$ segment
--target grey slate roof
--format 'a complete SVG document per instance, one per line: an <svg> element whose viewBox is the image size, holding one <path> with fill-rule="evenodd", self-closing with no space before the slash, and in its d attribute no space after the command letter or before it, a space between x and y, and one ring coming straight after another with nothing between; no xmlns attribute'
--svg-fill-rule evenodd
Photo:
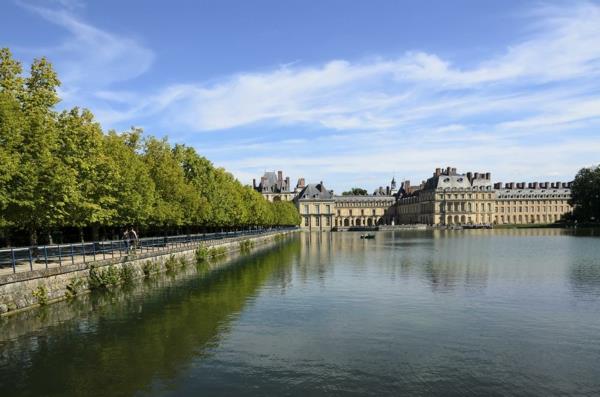
<svg viewBox="0 0 600 397"><path fill-rule="evenodd" d="M333 191L328 191L322 183L316 184L309 184L301 190L297 197L298 200L333 200Z"/></svg>

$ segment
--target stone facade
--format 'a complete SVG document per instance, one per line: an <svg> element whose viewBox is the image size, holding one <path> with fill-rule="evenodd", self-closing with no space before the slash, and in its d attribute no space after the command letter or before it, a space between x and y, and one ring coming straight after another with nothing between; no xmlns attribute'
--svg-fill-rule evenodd
<svg viewBox="0 0 600 397"><path fill-rule="evenodd" d="M572 208L569 202L571 195L571 183L552 182L534 183L511 183L504 185L500 183L495 184L496 204L495 224L543 224L556 222L564 215L572 212Z"/></svg>
<svg viewBox="0 0 600 397"><path fill-rule="evenodd" d="M510 183L503 187L501 183L492 184L490 173L467 172L466 174L458 174L455 168L448 167L444 170L438 168L434 173L420 188L408 193L400 195L396 204L397 223L403 224L454 225L534 224L543 224L556 222L573 210L569 203L571 183L536 183Z"/></svg>
<svg viewBox="0 0 600 397"><path fill-rule="evenodd" d="M367 227L393 224L395 217L394 207L395 197L381 194L372 196L335 196L334 201L336 214L334 223L336 228L361 227Z"/></svg>
<svg viewBox="0 0 600 397"><path fill-rule="evenodd" d="M301 222L300 227L306 230L331 231L334 226L335 205L333 192L326 189L322 181L318 184L310 184L306 186L299 192L294 201L299 211L301 218Z"/></svg>
<svg viewBox="0 0 600 397"><path fill-rule="evenodd" d="M253 179L253 188L260 193L270 202L277 201L292 201L297 194L304 188L304 179L300 178L295 188L291 188L289 177L283 177L283 173L280 169L277 173L273 172L265 172L257 186L256 179Z"/></svg>

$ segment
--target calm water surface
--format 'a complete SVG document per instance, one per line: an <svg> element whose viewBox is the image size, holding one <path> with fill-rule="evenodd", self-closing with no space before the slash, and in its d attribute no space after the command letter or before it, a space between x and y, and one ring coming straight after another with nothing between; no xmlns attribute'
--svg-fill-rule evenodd
<svg viewBox="0 0 600 397"><path fill-rule="evenodd" d="M125 291L97 294L0 320L0 396L187 396L210 395L236 396L401 395L600 395L600 238L553 229L519 230L424 232L378 232L375 240L361 240L357 233L302 234L266 252L258 253L206 278L193 274L165 275Z"/></svg>

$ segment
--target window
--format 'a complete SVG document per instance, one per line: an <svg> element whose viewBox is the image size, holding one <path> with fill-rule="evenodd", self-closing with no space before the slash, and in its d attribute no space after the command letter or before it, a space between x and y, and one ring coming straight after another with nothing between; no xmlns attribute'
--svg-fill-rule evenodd
<svg viewBox="0 0 600 397"><path fill-rule="evenodd" d="M320 214L320 205L317 204L315 210L315 212L316 214Z"/></svg>
<svg viewBox="0 0 600 397"><path fill-rule="evenodd" d="M309 218L307 215L304 219L304 226L309 226Z"/></svg>
<svg viewBox="0 0 600 397"><path fill-rule="evenodd" d="M307 214L309 213L309 207L308 205L304 205L304 213Z"/></svg>
<svg viewBox="0 0 600 397"><path fill-rule="evenodd" d="M330 205L326 205L326 212L327 214L331 213L331 207Z"/></svg>
<svg viewBox="0 0 600 397"><path fill-rule="evenodd" d="M372 215L376 215L376 211L374 208L372 211Z"/></svg>
<svg viewBox="0 0 600 397"><path fill-rule="evenodd" d="M318 217L315 217L315 224L316 226L320 226L320 217L316 216Z"/></svg>
<svg viewBox="0 0 600 397"><path fill-rule="evenodd" d="M326 226L330 226L330 217L326 217Z"/></svg>

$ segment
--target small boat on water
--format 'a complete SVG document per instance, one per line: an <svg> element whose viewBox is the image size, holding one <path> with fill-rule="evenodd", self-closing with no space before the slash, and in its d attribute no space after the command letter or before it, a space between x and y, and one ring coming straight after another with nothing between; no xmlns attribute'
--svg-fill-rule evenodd
<svg viewBox="0 0 600 397"><path fill-rule="evenodd" d="M375 238L375 234L364 234L359 237L362 239L373 239Z"/></svg>

